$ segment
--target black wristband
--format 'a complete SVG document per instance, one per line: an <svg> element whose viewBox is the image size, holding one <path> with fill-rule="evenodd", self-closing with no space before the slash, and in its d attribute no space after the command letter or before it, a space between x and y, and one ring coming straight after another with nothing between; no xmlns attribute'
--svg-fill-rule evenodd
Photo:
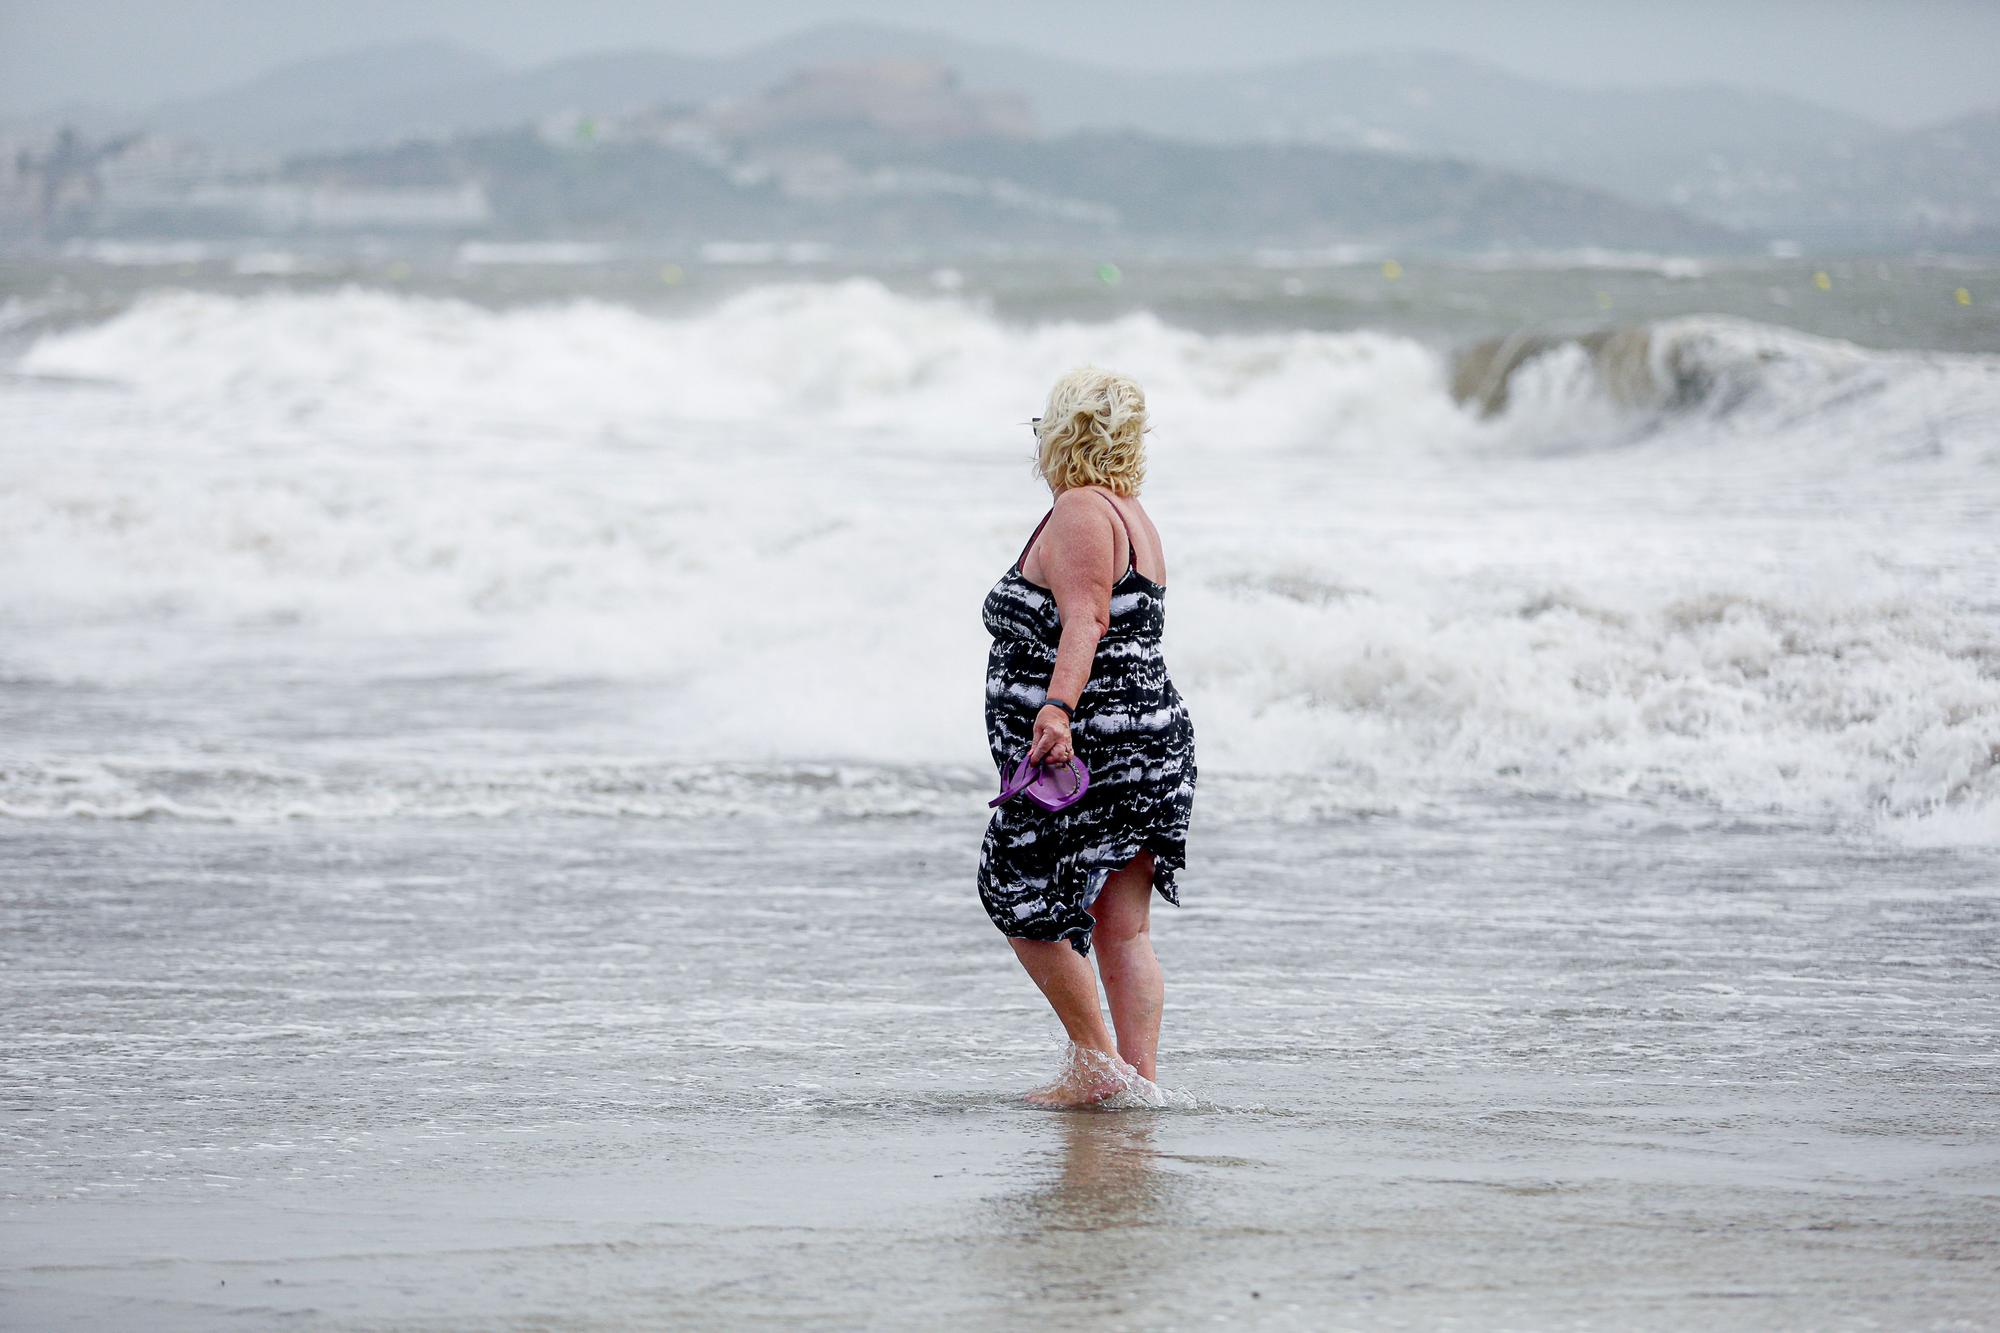
<svg viewBox="0 0 2000 1333"><path fill-rule="evenodd" d="M1075 710L1073 705L1053 696L1045 696L1044 706L1052 706L1061 710L1069 720L1074 721Z"/></svg>

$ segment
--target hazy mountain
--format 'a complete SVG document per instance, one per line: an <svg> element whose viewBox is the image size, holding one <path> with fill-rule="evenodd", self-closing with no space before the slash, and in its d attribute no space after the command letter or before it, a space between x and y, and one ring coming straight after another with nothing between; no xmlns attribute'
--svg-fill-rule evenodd
<svg viewBox="0 0 2000 1333"><path fill-rule="evenodd" d="M1713 85L1634 90L1555 85L1444 52L1404 51L1316 57L1288 64L1222 71L1128 71L920 32L855 25L814 29L747 53L735 62L752 83L768 66L884 56L931 58L959 70L970 85L1023 93L1050 132L1089 128L1132 128L1166 136L1211 140L1278 139L1462 156L1548 173L1577 175L1644 195L1659 193L1662 183L1643 161L1693 161L1713 153L1795 153L1883 133L1867 120L1777 93Z"/></svg>
<svg viewBox="0 0 2000 1333"><path fill-rule="evenodd" d="M1300 140L1466 157L1574 177L1643 195L1663 192L1653 162L1693 163L1715 154L1795 154L1882 133L1859 118L1773 93L1714 86L1631 91L1556 86L1455 56L1424 51L1345 55L1235 71L1131 71L913 30L838 24L787 36L730 56L709 58L654 51L592 53L512 72L445 42L378 47L296 64L211 97L169 105L147 117L151 124L236 144L286 150L365 142L413 132L497 127L565 109L612 115L660 102L687 103L752 93L807 65L919 58L949 65L974 89L1024 95L1047 131L1118 128L1203 140Z"/></svg>
<svg viewBox="0 0 2000 1333"><path fill-rule="evenodd" d="M206 96L167 103L140 118L146 128L190 136L228 147L286 151L329 143L373 141L387 133L409 133L457 127L425 115L423 108L435 91L504 75L500 63L449 42L428 41L374 46L288 64L248 82Z"/></svg>
<svg viewBox="0 0 2000 1333"><path fill-rule="evenodd" d="M1470 160L1612 192L1638 203L1663 204L1750 231L1843 241L1892 241L1906 229L1946 239L2000 229L2000 149L1980 116L1905 134L1785 95L1716 85L1631 90L1555 85L1453 55L1409 51L1310 58L1283 65L1220 71L1134 71L912 30L850 24L820 27L717 59L646 50L586 54L517 71L441 42L371 48L292 66L213 96L170 104L143 118L152 127L271 153L356 146L403 137L498 129L565 112L611 117L662 104L695 105L752 95L802 68L883 59L925 59L951 67L972 91L1021 96L1044 134L1126 129L1201 142L1296 142Z"/></svg>
<svg viewBox="0 0 2000 1333"><path fill-rule="evenodd" d="M1081 132L1041 141L980 140L930 145L890 142L874 163L939 170L974 179L1007 181L1037 195L1084 200L1116 214L1118 228L1130 234L1216 243L1315 246L1358 241L1423 249L1556 249L1600 245L1639 250L1721 250L1742 248L1744 236L1670 210L1630 203L1604 192L1468 162L1291 143L1201 144L1127 132Z"/></svg>
<svg viewBox="0 0 2000 1333"><path fill-rule="evenodd" d="M1796 219L1798 233L1810 239L1873 241L1897 238L1916 243L1959 244L2000 242L2000 109L1963 116L1936 126L1879 138L1746 180L1733 181L1725 198L1688 200L1691 206L1711 215L1733 214L1754 223L1765 217Z"/></svg>
<svg viewBox="0 0 2000 1333"><path fill-rule="evenodd" d="M1628 203L1605 193L1468 163L1295 144L1200 145L1125 132L1085 132L1040 139L983 135L946 139L914 137L854 120L758 121L754 136L710 140L702 153L627 135L571 140L518 131L296 159L286 173L294 183L371 187L476 185L492 205L494 233L524 237L616 238L697 243L717 237L834 242L858 248L947 249L969 245L1196 247L1376 245L1410 250L1552 249L1593 245L1676 251L1742 248L1742 236L1671 211Z"/></svg>
<svg viewBox="0 0 2000 1333"><path fill-rule="evenodd" d="M1123 71L920 32L850 25L816 29L744 55L739 69L883 55L928 56L959 70L970 86L1019 92L1048 132L1119 127L1205 142L1301 142L1466 159L1604 190L1641 204L1663 204L1739 229L1846 244L1896 244L1919 240L1975 244L2000 232L2000 146L1991 130L1997 112L1905 133L1784 94L1713 84L1641 89L1574 87L1529 79L1457 55L1415 51L1332 56L1233 71Z"/></svg>

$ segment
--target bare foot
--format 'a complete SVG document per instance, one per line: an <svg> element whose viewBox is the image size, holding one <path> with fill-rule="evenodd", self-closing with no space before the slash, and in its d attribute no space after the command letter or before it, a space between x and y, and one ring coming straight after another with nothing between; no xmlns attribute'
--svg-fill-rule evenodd
<svg viewBox="0 0 2000 1333"><path fill-rule="evenodd" d="M1029 1092L1025 1098L1030 1104L1045 1107L1065 1108L1097 1104L1123 1091L1123 1083L1107 1078L1094 1081L1084 1080L1064 1080Z"/></svg>
<svg viewBox="0 0 2000 1333"><path fill-rule="evenodd" d="M1138 1077L1135 1069L1116 1055L1070 1043L1062 1067L1055 1081L1028 1093L1026 1099L1032 1105L1047 1107L1076 1107L1097 1104L1127 1089Z"/></svg>

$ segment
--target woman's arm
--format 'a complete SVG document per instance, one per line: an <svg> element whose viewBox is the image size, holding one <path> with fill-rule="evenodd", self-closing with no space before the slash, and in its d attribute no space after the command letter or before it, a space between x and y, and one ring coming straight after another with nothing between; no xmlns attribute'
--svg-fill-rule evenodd
<svg viewBox="0 0 2000 1333"><path fill-rule="evenodd" d="M1039 547L1041 567L1058 607L1062 627L1057 656L1046 693L1076 706L1089 680L1098 644L1109 623L1109 604L1115 566L1115 528L1106 503L1085 491L1068 491L1058 498ZM1029 757L1033 762L1067 763L1073 752L1069 718L1059 709L1045 705L1037 714Z"/></svg>

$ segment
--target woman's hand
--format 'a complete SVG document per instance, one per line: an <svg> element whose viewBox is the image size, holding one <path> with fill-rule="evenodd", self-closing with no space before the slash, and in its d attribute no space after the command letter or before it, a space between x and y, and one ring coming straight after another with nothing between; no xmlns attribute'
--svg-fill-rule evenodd
<svg viewBox="0 0 2000 1333"><path fill-rule="evenodd" d="M1033 763L1068 764L1074 753L1070 720L1062 710L1052 705L1044 705L1037 714L1034 723L1033 737L1028 758Z"/></svg>

